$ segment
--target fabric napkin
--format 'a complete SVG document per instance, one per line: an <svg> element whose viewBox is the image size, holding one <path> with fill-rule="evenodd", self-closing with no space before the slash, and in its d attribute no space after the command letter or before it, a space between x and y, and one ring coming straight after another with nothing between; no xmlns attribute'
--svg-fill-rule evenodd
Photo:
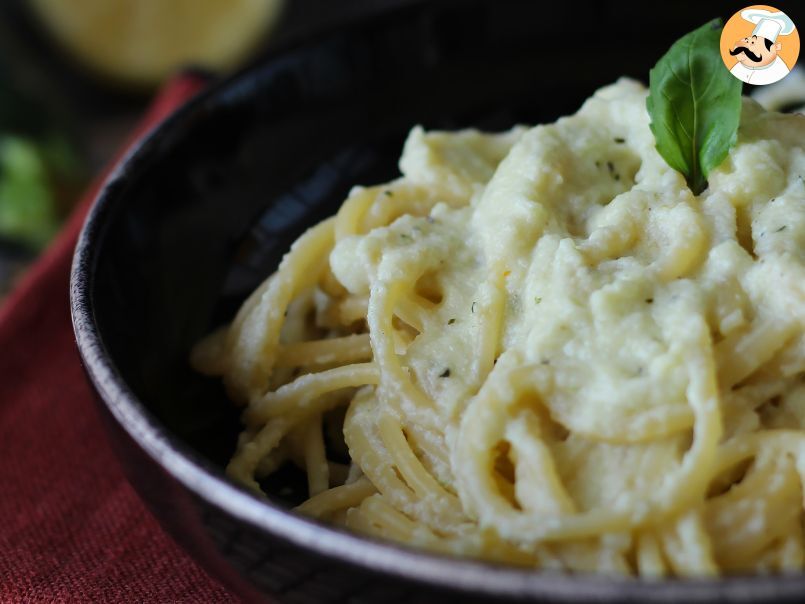
<svg viewBox="0 0 805 604"><path fill-rule="evenodd" d="M76 351L68 304L68 282L72 252L85 215L102 182L102 177L88 192L60 234L0 308L0 602L228 602L236 600L206 574L161 529L125 479L107 441ZM201 79L190 74L174 79L158 96L130 141L130 145L203 86Z"/></svg>

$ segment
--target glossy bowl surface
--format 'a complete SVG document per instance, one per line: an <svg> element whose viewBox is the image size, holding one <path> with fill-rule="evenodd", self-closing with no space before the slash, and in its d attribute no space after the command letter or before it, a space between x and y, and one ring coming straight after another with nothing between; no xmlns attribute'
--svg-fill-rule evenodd
<svg viewBox="0 0 805 604"><path fill-rule="evenodd" d="M133 484L168 531L215 576L248 601L274 597L290 602L409 602L490 600L640 602L797 599L805 594L804 576L697 581L641 582L590 576L569 577L442 557L363 538L298 517L287 509L299 494L297 474L283 471L269 486L274 493L291 493L266 504L234 485L222 473L239 431L238 412L227 400L219 381L197 375L187 366L188 350L205 332L229 319L245 296L274 269L285 250L306 227L335 212L352 184L374 184L394 177L403 139L411 127L504 129L516 123L539 123L571 113L598 87L625 75L646 79L649 68L677 37L715 15L729 16L735 8L727 2L704 16L698 2L681 2L659 16L649 2L628 7L593 1L566 3L561 15L546 13L542 3L470 0L408 3L279 52L196 98L147 137L114 172L92 209L77 246L71 282L71 307L79 350L98 397L113 444ZM560 18L573 20L574 36L563 39L540 25Z"/></svg>

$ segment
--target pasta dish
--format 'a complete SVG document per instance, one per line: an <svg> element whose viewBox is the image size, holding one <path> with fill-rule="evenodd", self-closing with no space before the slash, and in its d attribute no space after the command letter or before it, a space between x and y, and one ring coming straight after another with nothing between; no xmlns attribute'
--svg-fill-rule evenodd
<svg viewBox="0 0 805 604"><path fill-rule="evenodd" d="M191 353L195 368L222 377L232 399L243 406L243 430L227 473L260 494L259 481L289 461L306 472L310 498L297 508L302 513L364 533L435 551L538 568L654 577L778 572L803 569L803 489L805 462L805 117L769 112L745 98L737 144L698 197L658 155L645 110L646 89L635 81L621 80L596 92L576 114L535 128L516 127L506 133L411 131L400 159L401 177L384 185L354 188L336 215L311 228L294 243L277 270L246 301L231 324L207 336Z"/></svg>

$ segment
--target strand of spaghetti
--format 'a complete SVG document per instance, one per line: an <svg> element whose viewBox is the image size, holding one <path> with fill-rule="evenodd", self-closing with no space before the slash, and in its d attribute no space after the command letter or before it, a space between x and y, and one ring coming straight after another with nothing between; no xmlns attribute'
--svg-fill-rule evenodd
<svg viewBox="0 0 805 604"><path fill-rule="evenodd" d="M778 454L788 453L797 460L802 459L805 463L805 432L797 430L771 430L761 432L747 433L736 436L719 446L713 470L713 476L717 475L745 460L754 456L760 451L766 451Z"/></svg>
<svg viewBox="0 0 805 604"><path fill-rule="evenodd" d="M329 489L329 468L326 456L321 423L321 414L315 414L306 421L304 447L305 469L307 475L309 498Z"/></svg>
<svg viewBox="0 0 805 604"><path fill-rule="evenodd" d="M226 468L227 474L259 494L265 496L254 478L255 471L261 459L278 446L281 439L291 427L291 422L284 418L278 418L268 423L251 438L239 444L238 449Z"/></svg>
<svg viewBox="0 0 805 604"><path fill-rule="evenodd" d="M410 420L426 427L435 427L439 425L439 419L433 408L433 401L423 392L412 384L410 375L403 369L400 359L396 353L393 340L389 335L393 333L392 316L394 307L401 296L406 285L400 280L389 283L378 283L372 286L367 317L374 356L374 361L380 368L382 391L394 410L406 416Z"/></svg>
<svg viewBox="0 0 805 604"><path fill-rule="evenodd" d="M369 392L359 390L348 409L344 424L344 437L349 448L350 456L381 494L389 498L396 507L407 507L415 501L411 489L394 470L392 457L376 433L376 419L373 407L377 404Z"/></svg>
<svg viewBox="0 0 805 604"><path fill-rule="evenodd" d="M501 344L500 340L505 301L504 270L498 266L493 268L491 281L485 284L485 291L488 303L480 304L478 308L474 309L479 323L483 324L484 329L478 329L478 343L477 352L473 364L473 379L470 385L472 391L476 393L493 368Z"/></svg>
<svg viewBox="0 0 805 604"><path fill-rule="evenodd" d="M776 397L781 397L784 393L789 392L795 387L798 380L797 376L791 376L787 378L770 379L757 383L752 380L753 382L739 388L730 389L729 393L735 398L741 400L745 405L754 410L766 402Z"/></svg>
<svg viewBox="0 0 805 604"><path fill-rule="evenodd" d="M457 441L453 449L452 464L456 472L458 491L462 501L477 518L480 524L491 526L489 519L493 516L511 521L515 513L509 500L500 492L493 472L494 462L491 456L494 449L504 436L507 409L499 405L512 400L515 395L513 380L508 375L501 380L502 365L493 369L477 396L468 407L462 419ZM510 538L509 531L503 531L504 538ZM537 367L532 367L536 371L545 371Z"/></svg>
<svg viewBox="0 0 805 604"><path fill-rule="evenodd" d="M413 342L417 335L411 331L405 323L399 326L393 323L394 330L391 335L394 350L397 355L402 356L406 353L409 347Z"/></svg>
<svg viewBox="0 0 805 604"><path fill-rule="evenodd" d="M430 500L434 506L442 508L448 505L451 510L461 509L459 501L442 487L424 467L420 461L414 454L403 433L400 423L388 413L381 412L378 425L381 436L394 461L395 465L407 483L418 497L423 500Z"/></svg>
<svg viewBox="0 0 805 604"><path fill-rule="evenodd" d="M349 325L359 320L363 320L366 318L368 306L368 297L364 296L347 296L337 305L337 311L340 322L345 325Z"/></svg>
<svg viewBox="0 0 805 604"><path fill-rule="evenodd" d="M260 284L241 305L232 323L209 334L198 343L191 352L190 363L197 371L211 375L225 375L228 370L231 350L246 318L251 313L274 279L273 274ZM233 389L232 395L237 403L243 403L247 402L246 394Z"/></svg>
<svg viewBox="0 0 805 604"><path fill-rule="evenodd" d="M255 470L255 475L258 479L269 475L276 471L281 465L287 461L289 457L281 442L279 447L271 451L260 460Z"/></svg>
<svg viewBox="0 0 805 604"><path fill-rule="evenodd" d="M380 378L377 366L371 362L337 367L316 373L306 374L283 386L276 391L268 393L254 400L244 412L243 419L250 425L267 421L271 418L296 413L310 414L313 410L316 400L326 393L345 388L377 384Z"/></svg>
<svg viewBox="0 0 805 604"><path fill-rule="evenodd" d="M738 383L750 375L764 363L769 360L781 349L795 332L798 326L793 322L779 322L767 320L757 323L749 333L745 334L739 333L728 337L721 341L716 348L717 363L719 370L719 382L723 388L727 389Z"/></svg>
<svg viewBox="0 0 805 604"><path fill-rule="evenodd" d="M282 441L282 447L287 453L288 457L297 467L305 468L307 463L306 458L306 451L308 431L311 419L321 415L347 402L340 395L339 391L324 394L315 401L315 408L306 413L290 414L286 416L294 423Z"/></svg>
<svg viewBox="0 0 805 604"><path fill-rule="evenodd" d="M406 419L403 428L412 447L416 451L420 460L429 472L435 476L447 491L455 494L452 484L452 473L450 467L450 459L443 433L431 429L427 429Z"/></svg>
<svg viewBox="0 0 805 604"><path fill-rule="evenodd" d="M799 333L794 337L790 338L788 342L767 362L752 375L752 381L758 379L769 380L771 381L792 378L805 372L805 333Z"/></svg>
<svg viewBox="0 0 805 604"><path fill-rule="evenodd" d="M358 394L350 407L344 425L344 432L350 451L350 455L361 467L363 471L380 492L380 496L396 509L415 515L417 519L425 525L445 531L452 531L461 522L466 521L461 510L459 502L452 496L448 495L434 500L421 500L404 480L403 472L396 463L394 445L388 447L376 432L374 410L371 399L368 394Z"/></svg>
<svg viewBox="0 0 805 604"><path fill-rule="evenodd" d="M435 482L441 490L449 496L448 502L457 507L461 504L455 498L456 494L452 484L452 478L450 466L449 454L446 449L443 436L431 429L426 428L415 422L407 421L404 427L405 440L408 446L406 454L413 453L416 463L421 466L429 479L435 477Z"/></svg>
<svg viewBox="0 0 805 604"><path fill-rule="evenodd" d="M539 566L551 568L552 564L548 559L552 556L545 545L537 544L527 549L521 548L516 544L505 541L491 531L478 532L476 527L472 527L472 532L467 531L463 532L459 531L449 536L449 544L451 553L462 555L468 555L490 561L504 560L508 563L528 566L532 567Z"/></svg>
<svg viewBox="0 0 805 604"><path fill-rule="evenodd" d="M407 296L401 296L395 305L394 312L399 318L419 332L423 332L425 328L426 316L427 310L409 295Z"/></svg>
<svg viewBox="0 0 805 604"><path fill-rule="evenodd" d="M708 501L706 508L706 516L709 533L715 537L715 554L724 569L732 571L749 571L762 552L775 547L782 539L796 531L801 531L802 489L799 477L789 455L764 455L762 451L743 480L725 493Z"/></svg>
<svg viewBox="0 0 805 604"><path fill-rule="evenodd" d="M613 539L614 535L602 535L597 539L593 539L573 541L564 541L553 545L553 549L562 564L564 570L575 573L597 571L612 575L629 576L631 571L623 552L631 546L631 539L622 540L618 539Z"/></svg>
<svg viewBox="0 0 805 604"><path fill-rule="evenodd" d="M373 204L377 196L379 187L354 187L350 192L347 198L341 206L336 216L335 227L335 240L340 241L345 238L363 232L360 227L364 215L371 204Z"/></svg>
<svg viewBox="0 0 805 604"><path fill-rule="evenodd" d="M237 326L233 325L230 337L232 344L229 354L228 370L225 379L230 390L248 398L265 391L272 367L286 308L296 293L309 287L317 281L322 269L320 259L328 254L333 244L333 219L331 218L310 229L293 243L290 250L283 258L277 271L253 308Z"/></svg>
<svg viewBox="0 0 805 604"><path fill-rule="evenodd" d="M382 535L404 543L413 543L413 536L417 527L416 523L391 506L386 504L381 494L375 494L365 499L360 506L361 513L366 517L370 524L379 528Z"/></svg>
<svg viewBox="0 0 805 604"><path fill-rule="evenodd" d="M352 483L338 486L319 493L310 498L295 508L299 512L318 518L324 517L336 511L357 506L368 497L376 493L376 489L367 478L362 477Z"/></svg>
<svg viewBox="0 0 805 604"><path fill-rule="evenodd" d="M305 367L314 365L335 364L344 364L368 361L372 357L371 347L368 334L354 334L341 337L293 343L279 346L275 367Z"/></svg>
<svg viewBox="0 0 805 604"><path fill-rule="evenodd" d="M346 514L345 527L352 531L369 536L380 536L380 527L372 525L362 509L362 505L347 509Z"/></svg>
<svg viewBox="0 0 805 604"><path fill-rule="evenodd" d="M260 303L263 297L277 277L277 271L263 281L248 297L242 304L229 327L227 336L229 351L234 345L237 337L243 329L243 324Z"/></svg>
<svg viewBox="0 0 805 604"><path fill-rule="evenodd" d="M450 549L449 543L444 539L437 537L426 525L416 522L392 506L380 495L372 495L363 501L361 505L362 510L371 523L381 525L387 534L392 535L399 541L415 545L426 546L433 551L448 553Z"/></svg>
<svg viewBox="0 0 805 604"><path fill-rule="evenodd" d="M318 284L324 294L325 294L331 298L341 298L347 295L348 291L335 277L328 262L327 263Z"/></svg>
<svg viewBox="0 0 805 604"><path fill-rule="evenodd" d="M510 444L515 458L515 479L514 486L516 500L527 513L541 513L554 516L577 513L576 506L561 481L550 450L543 441L540 434L539 418L533 411L526 409L519 413L514 420L508 423L504 432L505 437Z"/></svg>
<svg viewBox="0 0 805 604"><path fill-rule="evenodd" d="M638 534L636 559L637 563L637 574L642 577L651 578L665 578L668 574L668 568L663 558L656 538L651 531L645 530Z"/></svg>
<svg viewBox="0 0 805 604"><path fill-rule="evenodd" d="M697 509L684 514L680 519L662 531L661 538L665 553L675 574L692 576L713 577L718 575L718 569L714 560L710 538L702 523L701 515Z"/></svg>

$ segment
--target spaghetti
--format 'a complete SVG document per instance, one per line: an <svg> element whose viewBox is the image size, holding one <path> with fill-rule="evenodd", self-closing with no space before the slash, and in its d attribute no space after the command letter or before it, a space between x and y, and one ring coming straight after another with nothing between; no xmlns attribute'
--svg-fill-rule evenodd
<svg viewBox="0 0 805 604"><path fill-rule="evenodd" d="M354 189L335 217L316 225L296 241L277 269L243 305L231 325L205 338L192 353L197 369L223 378L232 399L244 406L244 428L227 472L259 494L259 480L289 461L306 471L310 497L298 511L358 531L435 551L543 568L656 577L795 570L803 568L803 484L805 469L805 118L766 112L746 99L738 144L698 198L656 153L645 110L645 88L625 79L598 91L575 115L546 126L494 134L411 131L400 162L402 177L386 185Z"/></svg>

